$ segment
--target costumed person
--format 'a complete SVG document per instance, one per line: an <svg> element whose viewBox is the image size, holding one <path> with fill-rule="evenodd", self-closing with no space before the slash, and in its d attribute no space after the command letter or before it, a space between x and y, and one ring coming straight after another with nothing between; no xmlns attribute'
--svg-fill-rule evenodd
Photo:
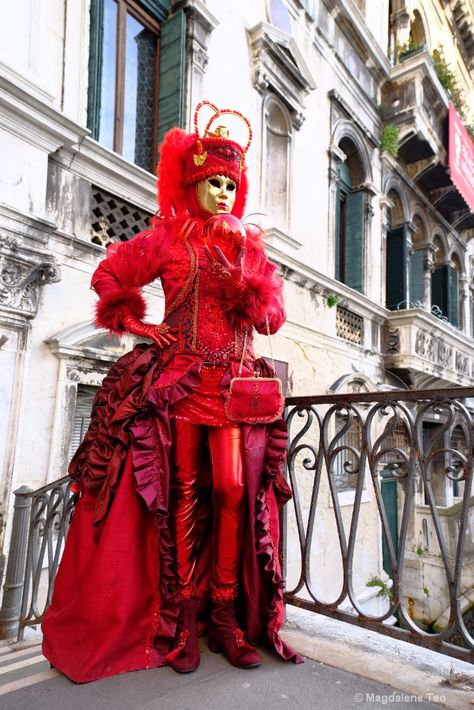
<svg viewBox="0 0 474 710"><path fill-rule="evenodd" d="M51 601L43 621L43 653L52 664L75 682L86 682L122 672L171 665L176 672L190 672L200 665L199 635L206 627L211 651L222 651L231 663L242 668L256 667L262 660L252 643L265 642L285 660L302 661L278 634L283 620L283 585L279 557L279 511L291 494L284 477L287 432L282 418L262 424L259 416L260 394L244 403L244 423L229 418L229 385L233 377L259 374L264 382L274 374L265 360L254 358L253 331L275 333L285 321L281 279L268 259L256 228L242 227L241 219L247 195L245 156L251 141L250 123L240 114L203 101L196 109L194 134L173 128L164 138L158 171L159 213L149 230L124 243L112 244L92 277L92 288L99 294L96 322L114 333L128 332L151 339L152 344L139 344L112 367L95 397L90 428L68 468L78 497ZM146 305L139 289L160 277L165 297L165 314L161 325L144 322ZM241 121L246 131L246 147L231 139L224 120Z"/></svg>

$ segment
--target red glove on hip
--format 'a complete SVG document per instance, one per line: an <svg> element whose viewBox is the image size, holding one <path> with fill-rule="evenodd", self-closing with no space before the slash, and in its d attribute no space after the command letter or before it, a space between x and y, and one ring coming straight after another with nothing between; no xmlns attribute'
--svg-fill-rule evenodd
<svg viewBox="0 0 474 710"><path fill-rule="evenodd" d="M133 334L151 339L161 350L177 340L172 334L171 330L165 322L158 325L145 323L134 316L131 315L124 318L122 322L127 331Z"/></svg>

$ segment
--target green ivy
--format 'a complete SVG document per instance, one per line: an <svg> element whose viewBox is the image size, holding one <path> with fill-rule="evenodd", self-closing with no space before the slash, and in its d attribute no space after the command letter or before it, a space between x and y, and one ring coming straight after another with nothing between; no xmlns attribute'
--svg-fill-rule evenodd
<svg viewBox="0 0 474 710"><path fill-rule="evenodd" d="M445 89L461 117L465 120L466 114L466 106L463 93L458 83L456 76L446 61L442 47L439 45L433 52L432 56L436 73L440 82Z"/></svg>
<svg viewBox="0 0 474 710"><path fill-rule="evenodd" d="M333 293L329 293L327 296L327 301L326 299L327 306L331 308L338 304L341 300L341 297L337 294Z"/></svg>
<svg viewBox="0 0 474 710"><path fill-rule="evenodd" d="M377 595L382 597L391 598L393 594L393 592L389 587L387 583L382 580L377 576L372 577L366 584L366 586L371 587L379 587L380 589Z"/></svg>
<svg viewBox="0 0 474 710"><path fill-rule="evenodd" d="M403 44L396 44L394 51L394 62L398 63L411 56L426 49L426 44L415 44L415 43L412 37L405 43Z"/></svg>
<svg viewBox="0 0 474 710"><path fill-rule="evenodd" d="M382 151L386 151L395 158L398 156L399 127L393 124L388 124L384 126L382 134L381 147Z"/></svg>

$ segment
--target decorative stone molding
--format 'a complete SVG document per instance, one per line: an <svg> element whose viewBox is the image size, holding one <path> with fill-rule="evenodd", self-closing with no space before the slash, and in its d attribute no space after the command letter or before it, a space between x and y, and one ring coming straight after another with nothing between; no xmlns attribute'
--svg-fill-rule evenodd
<svg viewBox="0 0 474 710"><path fill-rule="evenodd" d="M328 391L335 394L341 393L366 392L372 392L379 391L381 388L370 378L362 372L353 372L340 376L328 389Z"/></svg>
<svg viewBox="0 0 474 710"><path fill-rule="evenodd" d="M5 310L29 318L35 318L37 311L43 286L60 280L60 272L53 256L26 248L21 248L18 239L9 236L5 238L0 237L0 310Z"/></svg>
<svg viewBox="0 0 474 710"><path fill-rule="evenodd" d="M4 67L0 67L0 122L4 128L23 139L28 143L50 153L66 146L71 148L75 145L80 144L84 137L89 133L88 129L76 124L52 106L47 104L32 93L29 88L27 90L17 83L11 81L12 77L4 72Z"/></svg>
<svg viewBox="0 0 474 710"><path fill-rule="evenodd" d="M284 251L290 251L294 252L301 248L302 243L291 237L277 228L273 227L273 228L265 230L265 242Z"/></svg>
<svg viewBox="0 0 474 710"><path fill-rule="evenodd" d="M98 328L90 321L69 327L45 341L50 350L58 357L59 367L53 424L51 435L47 480L48 482L59 478L67 468L69 459L74 417L79 386L99 387L111 366L118 358L131 350L136 341L131 335L112 335L104 329Z"/></svg>
<svg viewBox="0 0 474 710"><path fill-rule="evenodd" d="M393 201L389 199L388 195L392 191L396 193L402 206L403 214L403 220L404 222L409 220L411 215L410 210L410 205L408 199L406 188L400 178L388 169L388 171L385 170L385 161L383 161L384 169L383 186L382 191L387 202L386 202L385 206L391 209L395 206Z"/></svg>
<svg viewBox="0 0 474 710"><path fill-rule="evenodd" d="M400 351L400 329L396 328L388 327L386 330L386 354L398 354Z"/></svg>
<svg viewBox="0 0 474 710"><path fill-rule="evenodd" d="M81 375L79 371L77 369L68 367L66 371L66 378L68 382L79 383L81 380Z"/></svg>
<svg viewBox="0 0 474 710"><path fill-rule="evenodd" d="M385 238L390 227L388 216L388 210L393 208L394 204L392 200L391 200L383 194L379 199L379 205L381 212L381 217L383 234L383 238Z"/></svg>
<svg viewBox="0 0 474 710"><path fill-rule="evenodd" d="M338 144L343 137L347 136L357 145L359 152L364 153L368 152L362 140L361 135L366 138L373 148L378 148L380 144L379 139L374 134L354 112L352 108L343 97L340 93L333 89L328 92L328 96L331 102L332 112L332 140L333 144ZM366 171L367 179L370 180L372 175L371 169ZM365 165L371 166L371 159L372 158L368 157Z"/></svg>
<svg viewBox="0 0 474 710"><path fill-rule="evenodd" d="M385 328L385 365L388 369L401 372L403 377L416 387L458 385L470 387L474 373L474 348L471 341L454 327L426 312L418 309L408 309L401 311L392 311L387 318Z"/></svg>
<svg viewBox="0 0 474 710"><path fill-rule="evenodd" d="M425 250L423 264L424 269L430 276L434 272L435 268L434 258L434 254L435 248L433 244L428 244Z"/></svg>
<svg viewBox="0 0 474 710"><path fill-rule="evenodd" d="M179 0L173 4L173 12L182 9L186 16L186 91L188 110L188 117L189 127L192 119L190 112L202 99L203 79L209 59L207 49L208 40L210 35L219 23L217 19L209 10L201 0Z"/></svg>
<svg viewBox="0 0 474 710"><path fill-rule="evenodd" d="M248 33L253 54L254 80L254 85L259 93L264 94L270 90L277 94L292 111L292 123L296 131L300 129L304 121L304 101L309 92L316 88L311 72L293 38L270 24L262 22L253 27Z"/></svg>
<svg viewBox="0 0 474 710"><path fill-rule="evenodd" d="M337 145L333 143L329 146L328 150L329 156L337 162L344 162L347 157L343 150Z"/></svg>

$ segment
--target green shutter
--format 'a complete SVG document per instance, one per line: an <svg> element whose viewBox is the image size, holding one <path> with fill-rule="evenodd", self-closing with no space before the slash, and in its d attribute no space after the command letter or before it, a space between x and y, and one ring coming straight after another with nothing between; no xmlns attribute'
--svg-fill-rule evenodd
<svg viewBox="0 0 474 710"><path fill-rule="evenodd" d="M449 313L448 318L450 323L456 327L459 327L459 273L453 268L449 267L449 300L448 305Z"/></svg>
<svg viewBox="0 0 474 710"><path fill-rule="evenodd" d="M139 0L139 4L148 12L159 21L161 22L166 19L170 3L169 0Z"/></svg>
<svg viewBox="0 0 474 710"><path fill-rule="evenodd" d="M385 468L382 472L381 489L382 500L387 520L390 535L395 555L398 554L399 541L398 524L398 493L397 486L399 485L389 469ZM385 534L382 534L383 568L390 577L393 573L389 551L389 546Z"/></svg>
<svg viewBox="0 0 474 710"><path fill-rule="evenodd" d="M363 292L363 253L364 209L364 191L350 193L347 195L346 210L346 225L345 236L344 265L345 275L344 282L350 287L360 292Z"/></svg>
<svg viewBox="0 0 474 710"><path fill-rule="evenodd" d="M407 231L406 224L402 226L388 231L387 236L386 267L386 307L391 310L404 309L408 307L407 261Z"/></svg>
<svg viewBox="0 0 474 710"><path fill-rule="evenodd" d="M185 13L181 10L172 16L162 24L160 36L160 62L158 132L158 145L162 141L164 134L171 128L175 126L183 127L184 117L184 75L185 53Z"/></svg>
<svg viewBox="0 0 474 710"><path fill-rule="evenodd" d="M442 265L435 268L434 272L432 273L431 284L431 295L432 307L434 306L439 308L443 316L448 317L449 313L448 306L448 294L449 272L449 266L445 265Z"/></svg>
<svg viewBox="0 0 474 710"><path fill-rule="evenodd" d="M340 265L340 254L341 246L340 242L341 238L340 231L341 214L340 209L340 195L341 193L339 184L336 191L335 218L335 280L341 280Z"/></svg>
<svg viewBox="0 0 474 710"><path fill-rule="evenodd" d="M422 250L419 250L410 255L410 280L409 293L410 307L421 307L424 299L424 254Z"/></svg>
<svg viewBox="0 0 474 710"><path fill-rule="evenodd" d="M87 125L91 132L91 137L97 140L99 136L101 100L102 51L103 35L104 0L91 0L90 13L90 34L89 67L88 102L87 109Z"/></svg>

